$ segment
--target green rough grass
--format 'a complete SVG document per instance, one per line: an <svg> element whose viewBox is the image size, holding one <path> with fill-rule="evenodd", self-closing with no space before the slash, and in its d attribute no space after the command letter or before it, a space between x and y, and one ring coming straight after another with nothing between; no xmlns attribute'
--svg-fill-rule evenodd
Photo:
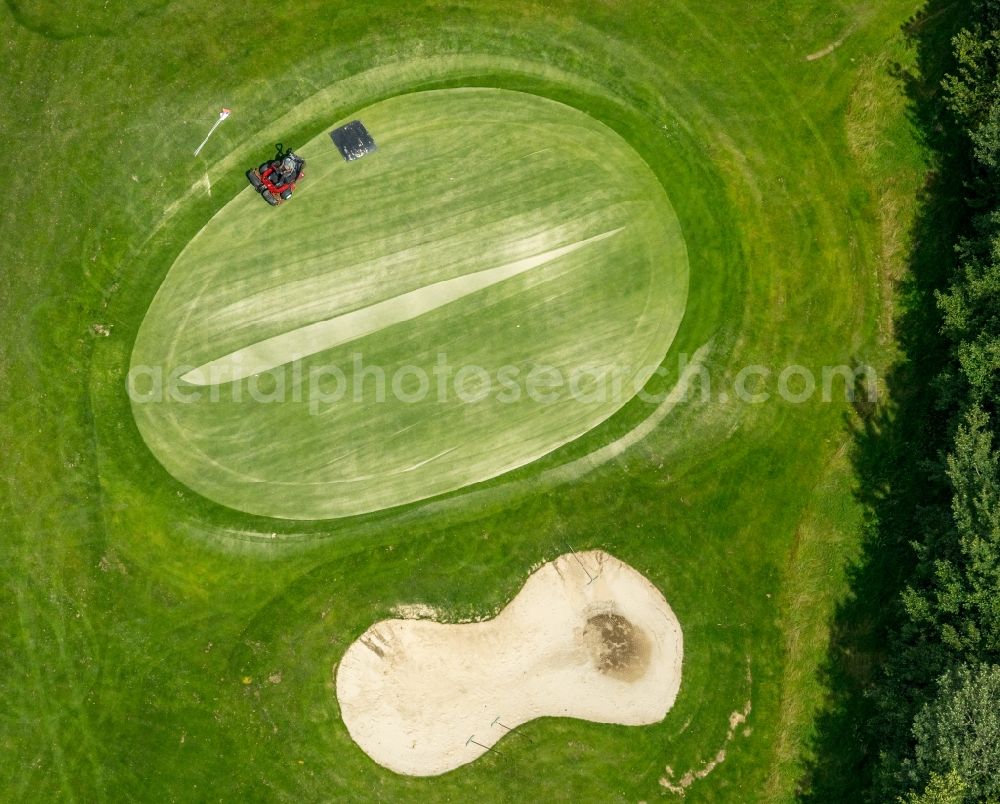
<svg viewBox="0 0 1000 804"><path fill-rule="evenodd" d="M795 546L789 556L789 581L782 594L787 654L781 729L772 781L779 785L783 771L803 776L800 787L811 794L810 800L822 801L828 793L822 785L832 783L846 797L857 798L864 788L865 776L848 761L870 752L857 744L860 724L829 688L838 684L837 673L843 668L859 686L869 686L877 680L885 647L872 632L875 616L854 621L850 627L866 637L870 652L854 651L846 646L842 626L830 629L838 610L852 603L862 607L865 602L852 600L849 589L866 561L857 535L864 530L863 510L853 503L854 495L868 491L856 471L867 459L855 433L848 432L812 495L811 502L799 525ZM856 80L845 115L849 147L871 186L880 247L873 271L878 281L882 304L877 312L877 340L867 354L883 375L899 357L893 332L899 283L907 276L917 210L914 202L927 180L925 158L907 113L906 77L916 72L915 46L901 30L880 49L859 59ZM878 405L852 418L858 432L877 433L878 414L888 415L892 403L883 380ZM838 739L855 744L845 763L821 753ZM820 723L826 718L845 725L842 733L822 734ZM833 764L840 776L834 776L823 767Z"/></svg>
<svg viewBox="0 0 1000 804"><path fill-rule="evenodd" d="M798 777L795 749L807 736L808 716L782 719L783 702L794 698L821 649L791 655L786 600L822 619L841 579L818 561L791 561L807 510L841 533L855 518L842 486L821 483L843 438L843 404L720 403L718 393L746 363L824 365L866 358L878 342L880 233L876 222L876 183L849 146L844 116L862 59L878 54L916 2L785 2L489 3L377 2L362 11L328 4L178 4L99 19L40 0L0 10L5 65L3 137L11 152L30 148L43 181L13 188L0 217L5 253L0 279L3 566L0 795L7 800L322 800L348 797L393 800L647 800L664 795L658 778L700 768L725 744L729 714L752 702L750 720L726 747L726 760L688 791L687 801L789 800ZM403 91L485 85L534 93L580 108L624 137L668 190L688 248L691 284L688 309L664 365L676 380L678 357L711 340L712 400L684 403L643 443L570 485L530 484L540 471L588 453L633 429L650 410L636 399L598 429L536 463L440 501L333 522L292 523L241 514L196 495L169 475L143 444L123 388L138 328L167 271L191 238L244 187L243 173L273 141L305 142L353 111ZM438 779L404 779L377 767L351 742L338 717L331 668L353 639L397 603L424 602L460 618L491 612L511 598L535 564L564 552L600 547L635 566L662 590L685 628L685 674L676 707L661 725L633 730L552 718L525 726L531 739ZM198 160L189 157L221 103L236 110ZM259 48L248 32L265 25L286 36L281 48ZM278 118L318 93L328 100L321 110ZM842 47L819 61L804 59L850 31Z"/></svg>

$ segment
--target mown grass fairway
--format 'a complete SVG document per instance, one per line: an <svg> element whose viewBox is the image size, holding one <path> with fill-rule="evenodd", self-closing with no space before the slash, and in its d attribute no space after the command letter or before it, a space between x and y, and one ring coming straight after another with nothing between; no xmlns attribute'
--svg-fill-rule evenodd
<svg viewBox="0 0 1000 804"><path fill-rule="evenodd" d="M681 321L687 293L687 259L678 221L653 173L618 135L578 110L531 95L492 89L448 90L405 95L358 111L382 143L377 153L347 166L324 132L297 150L307 161L307 178L290 204L274 211L248 187L211 219L178 258L145 317L133 354L133 411L147 444L174 476L207 497L243 511L292 519L321 519L364 513L451 491L528 463L591 429L628 402L661 362Z"/></svg>
<svg viewBox="0 0 1000 804"><path fill-rule="evenodd" d="M11 801L660 800L691 770L685 801L790 801L807 762L830 606L844 593L843 566L855 545L843 393L791 405L775 393L781 370L878 362L884 357L879 278L889 241L879 216L880 182L853 133L890 130L901 147L886 152L919 176L920 162L883 55L916 0L536 2L196 3L187 0L126 10L123 3L11 0L0 7L2 138L10 152L31 154L38 180L12 187L0 217L4 251L0 282L0 464L4 481L0 639L0 798ZM569 550L603 549L635 568L664 594L684 630L684 674L676 704L661 724L632 728L556 718L534 720L477 761L435 779L406 778L379 767L348 736L336 704L333 670L350 643L399 604L426 603L455 621L487 616L506 605L536 567ZM384 405L304 417L294 404L132 405L125 388L129 369L141 363L186 373L279 336L445 281L556 253L555 257L428 312L334 346L329 329L301 344L304 361L371 351L390 368L448 351L454 364L654 360L664 368L646 390L662 397L701 348L712 385L652 419L659 403L635 397L616 405L554 405L521 418L469 405L429 419L420 405ZM247 190L243 171L267 157L278 140L307 154L307 176L289 205L272 210ZM380 149L357 163L343 164L326 135L336 123L362 116ZM750 363L769 369L752 389L773 394L765 404L743 404L732 395L735 376ZM234 110L196 160L190 155L224 105ZM372 477L347 493L303 483ZM291 371L283 348L246 353ZM427 472L379 480L431 457ZM276 251L287 233L297 256L283 262Z"/></svg>

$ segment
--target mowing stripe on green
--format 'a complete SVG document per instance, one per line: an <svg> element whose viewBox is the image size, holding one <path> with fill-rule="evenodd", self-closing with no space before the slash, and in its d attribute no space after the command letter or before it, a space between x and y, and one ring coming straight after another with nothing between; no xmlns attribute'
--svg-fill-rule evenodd
<svg viewBox="0 0 1000 804"><path fill-rule="evenodd" d="M256 343L207 363L183 375L181 381L200 386L233 382L356 340L390 326L417 318L438 308L525 272L544 265L586 246L612 236L624 230L620 228L504 265L441 281L339 316L312 324Z"/></svg>

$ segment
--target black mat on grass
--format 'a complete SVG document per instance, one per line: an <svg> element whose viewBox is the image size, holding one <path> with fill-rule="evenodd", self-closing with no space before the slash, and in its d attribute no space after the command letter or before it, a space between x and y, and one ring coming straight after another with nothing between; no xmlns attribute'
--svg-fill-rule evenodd
<svg viewBox="0 0 1000 804"><path fill-rule="evenodd" d="M346 161L352 161L360 158L376 150L376 145L373 139L363 124L356 120L330 132L333 142Z"/></svg>

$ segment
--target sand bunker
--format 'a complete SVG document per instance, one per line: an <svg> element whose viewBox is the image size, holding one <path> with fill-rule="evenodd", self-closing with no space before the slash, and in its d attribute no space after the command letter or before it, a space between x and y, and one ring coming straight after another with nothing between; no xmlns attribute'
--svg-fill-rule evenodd
<svg viewBox="0 0 1000 804"><path fill-rule="evenodd" d="M336 672L336 689L344 722L353 739L376 762L399 773L420 776L438 775L477 759L507 733L535 717L556 716L627 725L651 724L663 719L676 698L681 679L682 637L679 623L660 591L634 569L602 551L563 555L533 573L519 594L493 620L464 624L444 624L428 620L387 619L372 626L348 648Z"/></svg>

